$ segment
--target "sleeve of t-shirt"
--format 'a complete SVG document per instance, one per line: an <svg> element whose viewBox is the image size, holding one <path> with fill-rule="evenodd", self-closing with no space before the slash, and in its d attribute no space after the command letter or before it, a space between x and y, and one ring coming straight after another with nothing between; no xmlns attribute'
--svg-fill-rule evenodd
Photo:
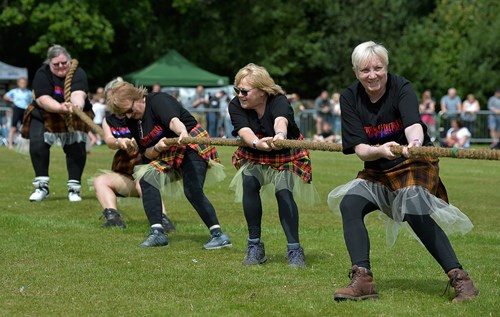
<svg viewBox="0 0 500 317"><path fill-rule="evenodd" d="M47 95L52 96L54 92L54 88L51 80L48 73L42 70L44 69L39 69L36 73L33 80L32 86L35 94L35 98L39 98L40 96Z"/></svg>
<svg viewBox="0 0 500 317"><path fill-rule="evenodd" d="M271 114L274 119L278 117L284 117L290 122L294 120L294 114L293 109L290 103L287 98L283 95L278 95L276 96L275 96L272 102L270 109Z"/></svg>
<svg viewBox="0 0 500 317"><path fill-rule="evenodd" d="M358 111L356 105L355 93L351 90L347 90L340 96L340 105L342 114L341 119L343 153L346 154L355 154L354 147L359 144L369 144L369 141L365 131Z"/></svg>
<svg viewBox="0 0 500 317"><path fill-rule="evenodd" d="M11 90L10 90L5 94L8 98L13 99L14 97L14 89L13 89Z"/></svg>
<svg viewBox="0 0 500 317"><path fill-rule="evenodd" d="M245 127L250 127L249 121L244 109L243 108L242 109L239 101L236 97L231 100L231 101L228 108L232 124L233 124L234 128L233 132L231 133L235 136L237 136L239 130Z"/></svg>
<svg viewBox="0 0 500 317"><path fill-rule="evenodd" d="M400 79L399 85L398 95L397 93L398 102L397 106L401 115L402 121L405 128L410 126L416 123L420 123L421 119L419 108L418 99L415 93L411 83L407 80Z"/></svg>

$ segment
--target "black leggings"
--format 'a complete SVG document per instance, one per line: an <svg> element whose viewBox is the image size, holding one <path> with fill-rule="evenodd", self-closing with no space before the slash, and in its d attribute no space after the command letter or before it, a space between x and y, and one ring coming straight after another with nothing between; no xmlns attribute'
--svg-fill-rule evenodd
<svg viewBox="0 0 500 317"><path fill-rule="evenodd" d="M219 224L215 209L204 193L203 189L208 165L206 161L195 152L188 149L185 155L182 165L184 189L185 196L197 212L207 227L208 228ZM161 223L162 212L161 195L159 190L141 178L140 182L143 204L146 214L151 225Z"/></svg>
<svg viewBox="0 0 500 317"><path fill-rule="evenodd" d="M29 133L30 139L30 154L31 160L35 173L35 177L44 176L49 176L50 151L51 145L44 142L44 134L46 131L40 110L34 109L32 112L32 116ZM81 179L86 162L86 149L85 142L80 142L63 146L63 149L66 155L66 165L68 173L68 180L74 180L81 181Z"/></svg>
<svg viewBox="0 0 500 317"><path fill-rule="evenodd" d="M370 269L369 250L370 252L370 242L363 218L369 213L379 209L376 205L361 196L353 195L346 195L342 200L340 204L340 208L342 215L345 242L350 255L352 264ZM428 215L411 215L407 214L403 220L407 222L426 248L441 266L446 273L455 268L462 268L448 238L444 232L434 220Z"/></svg>
<svg viewBox="0 0 500 317"><path fill-rule="evenodd" d="M262 205L260 195L261 186L256 177L243 175L243 207L244 213L247 223L249 235L249 239L261 238ZM283 229L288 243L299 243L299 234L298 230L299 226L299 212L291 191L284 189L275 193L277 201L280 220Z"/></svg>

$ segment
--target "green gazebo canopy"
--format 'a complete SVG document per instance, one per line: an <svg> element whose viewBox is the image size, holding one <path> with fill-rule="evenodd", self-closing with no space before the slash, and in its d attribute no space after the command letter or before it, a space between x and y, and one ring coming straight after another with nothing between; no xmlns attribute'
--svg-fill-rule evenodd
<svg viewBox="0 0 500 317"><path fill-rule="evenodd" d="M192 87L202 85L207 87L214 86L223 86L228 85L228 77L216 75L200 68L186 59L175 50L171 50L166 54L153 63L142 69L126 75L125 74L124 79L136 85L151 86L158 82L161 86L176 87Z"/></svg>

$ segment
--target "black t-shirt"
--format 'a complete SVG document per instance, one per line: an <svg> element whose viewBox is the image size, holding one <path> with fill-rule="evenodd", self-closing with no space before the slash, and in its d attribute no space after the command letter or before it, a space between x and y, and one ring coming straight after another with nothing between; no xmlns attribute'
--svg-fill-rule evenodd
<svg viewBox="0 0 500 317"><path fill-rule="evenodd" d="M119 117L114 114L107 114L106 117L106 122L110 128L110 130L112 134L115 138L132 138L130 131L130 130L127 125L127 122L125 117L123 118Z"/></svg>
<svg viewBox="0 0 500 317"><path fill-rule="evenodd" d="M186 127L188 133L196 126L197 122L191 114L172 96L166 93L159 92L147 94L144 114L142 120L127 119L127 124L132 135L138 142L140 152L144 152L146 148L155 145L162 137L172 138L179 137L169 127L170 121L176 116Z"/></svg>
<svg viewBox="0 0 500 317"><path fill-rule="evenodd" d="M408 141L405 136L404 129L416 123L420 123L424 130L423 145L429 145L430 139L426 132L426 125L422 123L419 111L419 106L417 97L410 82L404 78L389 74L385 94L375 103L371 102L361 83L357 82L345 90L342 94L340 100L342 124L342 142L344 154L353 154L355 146L360 144L377 145L386 143L390 141L394 141L402 145L407 145ZM406 158L402 157L395 160L380 159L373 161L365 161L365 168L384 170L396 165Z"/></svg>
<svg viewBox="0 0 500 317"><path fill-rule="evenodd" d="M65 77L62 78L58 77L51 72L50 65L44 64L36 72L33 80L32 87L35 95L35 99L46 94L50 96L60 103L64 102L64 87ZM71 92L79 90L88 93L88 83L86 73L81 67L77 67L73 75L71 86ZM88 111L92 109L92 105L88 97L85 101L84 111ZM38 108L39 106L35 100L35 104Z"/></svg>
<svg viewBox="0 0 500 317"><path fill-rule="evenodd" d="M265 110L263 117L259 119L255 110L249 109L243 109L238 98L234 96L229 105L229 112L234 129L232 133L234 136L238 136L238 131L243 128L246 127L250 128L255 134L260 134L266 137L275 135L274 126L274 120L278 117L284 117L288 120L287 133L287 139L298 139L300 135L300 131L295 122L293 109L289 101L284 95L279 94L277 95L268 97Z"/></svg>

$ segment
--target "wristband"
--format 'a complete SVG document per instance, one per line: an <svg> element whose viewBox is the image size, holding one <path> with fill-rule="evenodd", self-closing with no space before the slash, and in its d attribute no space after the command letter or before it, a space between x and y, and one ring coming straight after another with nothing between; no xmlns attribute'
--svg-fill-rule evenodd
<svg viewBox="0 0 500 317"><path fill-rule="evenodd" d="M256 149L257 149L257 142L260 140L256 139L251 143L253 144L253 148Z"/></svg>
<svg viewBox="0 0 500 317"><path fill-rule="evenodd" d="M116 138L115 141L115 145L119 145L119 139L121 138Z"/></svg>
<svg viewBox="0 0 500 317"><path fill-rule="evenodd" d="M153 147L153 150L158 153L161 153L161 151L160 151L156 148L157 144L156 143Z"/></svg>
<svg viewBox="0 0 500 317"><path fill-rule="evenodd" d="M417 138L413 140L413 143L419 143L417 144L422 145L421 141L419 141L421 140Z"/></svg>

